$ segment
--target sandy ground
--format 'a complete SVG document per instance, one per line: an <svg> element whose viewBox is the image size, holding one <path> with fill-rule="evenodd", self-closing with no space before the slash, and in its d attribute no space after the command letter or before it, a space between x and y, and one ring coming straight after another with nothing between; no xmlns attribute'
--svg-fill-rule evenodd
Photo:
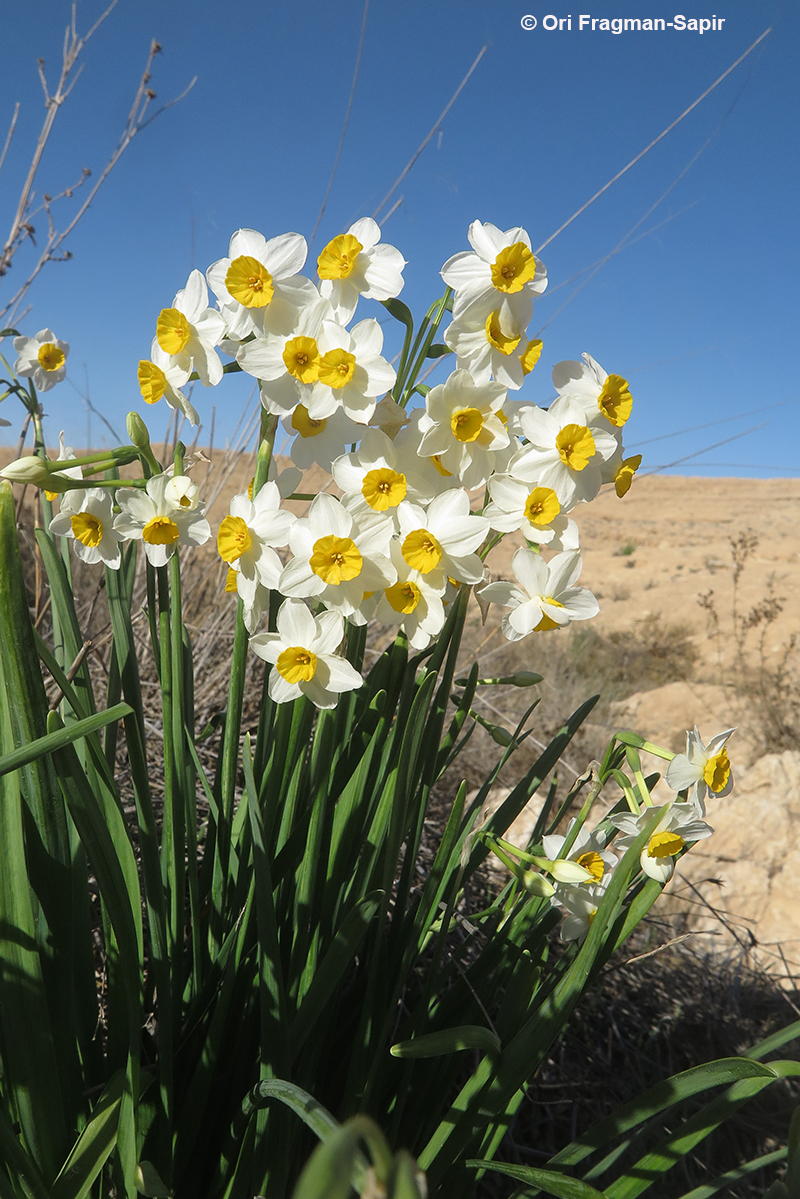
<svg viewBox="0 0 800 1199"><path fill-rule="evenodd" d="M584 569L579 583L595 593L602 608L593 625L599 630L621 630L650 615L659 614L666 623L686 624L692 631L707 671L707 681L712 681L720 650L727 660L734 650L732 607L734 566L730 541L748 533L758 541L743 570L738 588L738 612L744 617L768 596L770 578L774 579L774 594L785 602L783 610L770 628L764 649L776 654L800 625L800 479L713 479L652 476L636 479L628 495L621 499L610 489L573 513L580 529ZM510 561L517 542L504 541L490 556L489 563L495 576L511 577ZM707 614L697 600L710 590L720 618L721 638L709 638ZM747 643L755 648L757 636L750 635Z"/></svg>

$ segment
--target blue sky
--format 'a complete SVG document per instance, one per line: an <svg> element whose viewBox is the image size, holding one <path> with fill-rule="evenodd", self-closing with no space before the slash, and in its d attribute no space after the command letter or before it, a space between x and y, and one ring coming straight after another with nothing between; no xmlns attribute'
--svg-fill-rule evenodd
<svg viewBox="0 0 800 1199"><path fill-rule="evenodd" d="M442 291L439 269L448 256L467 247L466 228L475 218L507 228L521 223L537 247L704 91L771 24L771 35L671 133L542 252L551 285L534 310L531 334L545 324L543 357L518 397L549 403L551 365L587 350L607 369L628 377L635 403L625 437L651 468L684 459L672 473L771 476L799 470L800 394L793 369L797 308L798 93L796 75L800 13L788 0L693 0L685 18L725 18L718 31L607 32L578 28L578 15L672 19L684 0L610 0L581 6L568 0L404 0L370 0L363 52L349 127L325 214L309 256L309 275L325 242L376 208L437 119L484 44L489 47L433 139L382 211L403 197L382 233L408 260L402 297L419 316ZM85 70L60 114L40 170L39 189L53 193L77 179L83 166L101 170L120 133L153 36L162 44L151 84L163 102L198 76L190 95L137 137L68 244L73 260L48 266L33 288L24 333L48 326L71 344L70 376L124 436L124 412L137 406L160 437L169 413L141 405L135 378L137 361L148 354L158 315L193 269L225 256L231 232L248 225L270 236L292 230L311 237L334 161L350 92L364 9L361 0L334 5L305 0L293 3L121 0L85 51ZM6 28L2 122L20 99L21 114L0 180L0 219L7 229L43 112L36 58L55 76L69 8L58 0L26 0L26 19ZM207 425L214 404L217 444L232 433L251 384L240 376L192 397ZM53 441L60 427L76 446L87 441L87 413L79 393L65 382L44 397ZM584 275L557 287L612 251L669 188L673 188L637 231L648 234L611 258L571 300ZM77 25L85 31L103 8L92 0L79 0ZM0 291L7 296L29 261L20 252ZM547 17L571 18L572 29L545 30ZM112 440L95 415L91 441ZM387 314L363 301L358 316ZM522 29L525 15L537 16L537 29ZM13 445L16 429L3 429L2 442ZM710 451L707 447L752 429L746 435ZM385 326L389 350L396 335L390 319ZM430 381L447 377L444 363Z"/></svg>

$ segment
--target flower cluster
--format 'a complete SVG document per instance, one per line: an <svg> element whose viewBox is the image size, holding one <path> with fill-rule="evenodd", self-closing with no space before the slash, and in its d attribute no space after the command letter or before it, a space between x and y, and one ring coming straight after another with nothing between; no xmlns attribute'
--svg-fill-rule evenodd
<svg viewBox="0 0 800 1199"><path fill-rule="evenodd" d="M590 618L599 611L596 598L578 583L582 565L575 511L609 485L624 497L642 458L624 456L623 429L633 407L627 379L607 372L589 355L556 364L551 374L557 397L545 408L515 397L543 353L542 341L528 334L535 303L548 281L526 231L473 222L467 234L471 249L451 256L440 271L448 291L431 311L410 359L411 329L397 372L383 353L383 328L372 315L353 323L360 299L377 300L406 323L407 308L393 303L403 287L404 258L366 217L324 246L316 261L316 282L302 274L309 248L297 232L268 238L250 228L234 232L226 257L191 275L156 321L149 359L139 362L138 382L145 403L165 401L198 424L188 385L217 386L227 371L245 371L257 381L264 413L262 432L282 421L294 466L281 470L272 456L264 483L234 496L216 532L217 553L227 566L226 591L237 594L251 649L269 664L268 694L278 705L304 696L319 708L334 708L340 694L360 687L362 676L340 651L347 628L375 620L402 631L413 650L424 651L444 628L447 609L462 586L474 587L483 612L493 603L504 609L501 628L510 642ZM0 473L42 487L61 503L49 529L71 540L80 559L119 570L124 541L141 541L150 567L163 568L181 545L200 546L213 536L198 489L176 457L176 467L161 471L140 416L130 414L131 446L78 459L62 439L59 459L25 458ZM639 860L644 875L665 884L684 849L713 832L705 820L705 798L729 794L733 781L726 745L732 729L704 744L696 728L687 735L687 753L672 757L664 779L679 798L655 808L642 777L625 794L630 811L613 813L591 832L584 824L542 837L542 856L517 854L553 878L518 868L522 884L561 911L563 940L585 937L626 849L648 835ZM15 340L17 376L30 380L30 400L64 378L68 346L47 329ZM454 355L456 367L432 389L417 377L440 321L448 309L453 316L436 351ZM316 464L329 471L339 496L321 490L301 517L286 508L306 468ZM507 533L522 541L512 558L514 581L490 578L483 560ZM92 485L88 475L137 459L147 463L147 478ZM260 628L273 592L283 599L270 630ZM414 392L423 396L423 407L407 407ZM514 848L496 839L497 854Z"/></svg>
<svg viewBox="0 0 800 1199"><path fill-rule="evenodd" d="M406 409L415 378L400 377L383 355L383 331L374 316L353 322L360 299L392 302L403 288L404 257L384 241L375 221L365 217L327 244L317 258L316 282L302 274L308 251L304 237L293 232L270 238L247 228L233 234L226 257L191 275L157 319L150 358L138 364L141 397L150 405L162 398L197 423L187 384L218 385L227 370L245 371L257 379L264 412L282 423L296 470L272 473L258 493L236 495L217 533L218 552L229 567L226 588L241 597L246 628L255 635L272 590L294 603L306 600L356 626L374 619L402 630L415 650L425 649L443 628L447 607L462 584L477 586L482 608L493 602L505 608L501 628L511 641L591 617L599 610L593 594L576 584L581 570L578 529L570 513L610 482L624 495L639 460L623 458L622 429L633 407L627 381L607 373L589 356L553 368L557 398L547 409L511 398L542 354L542 342L527 335L535 301L547 286L546 268L533 252L527 231L474 222L467 233L472 250L456 254L441 269L448 290L438 312L453 311L443 339L456 364L444 382L431 388L418 385L425 407ZM110 493L74 482L75 466L56 471L47 463L49 495L68 487L52 529L74 540L76 552L87 561L119 566L121 540L140 539L152 566L164 565L179 543L200 545L211 535L196 488L184 477L155 476ZM18 372L46 388L63 377L67 347L45 329L34 338L17 338ZM300 518L282 507L306 467L316 463L330 471L341 496L319 494ZM490 581L483 562L491 545L515 531L524 538L512 561L515 581ZM482 504L469 494L483 488Z"/></svg>

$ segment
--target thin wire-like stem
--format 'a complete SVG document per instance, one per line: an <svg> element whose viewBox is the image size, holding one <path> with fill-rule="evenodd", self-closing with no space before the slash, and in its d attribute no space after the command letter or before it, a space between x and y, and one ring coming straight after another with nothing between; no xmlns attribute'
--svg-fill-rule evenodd
<svg viewBox="0 0 800 1199"><path fill-rule="evenodd" d="M482 48L469 69L432 128L402 171L372 215L375 220L380 211L388 201L403 180L440 127L442 122L448 113L489 47L487 42Z"/></svg>
<svg viewBox="0 0 800 1199"><path fill-rule="evenodd" d="M768 27L734 63L666 128L624 167L618 172L553 233L550 237L536 249L537 256L580 215L664 138L726 78L760 43L771 31L773 27Z"/></svg>
<svg viewBox="0 0 800 1199"><path fill-rule="evenodd" d="M369 5L369 0L365 0L361 29L351 89L341 135L332 170L320 210L309 241L310 246L313 242L326 209L328 201L338 167L351 114L364 43Z"/></svg>

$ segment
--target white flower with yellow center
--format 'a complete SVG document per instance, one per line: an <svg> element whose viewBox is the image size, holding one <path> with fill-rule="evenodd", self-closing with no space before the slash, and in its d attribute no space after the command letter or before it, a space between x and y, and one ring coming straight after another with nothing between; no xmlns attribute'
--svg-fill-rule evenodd
<svg viewBox="0 0 800 1199"><path fill-rule="evenodd" d="M418 450L420 456L435 457L440 466L458 478L463 487L472 489L485 483L496 465L496 452L508 447L510 439L505 425L499 414L507 394L504 386L493 382L477 385L467 370L455 370L445 383L431 389L426 398L426 413L419 419L419 428L422 434Z"/></svg>
<svg viewBox="0 0 800 1199"><path fill-rule="evenodd" d="M514 554L511 565L518 583L499 581L490 583L479 589L482 602L490 602L512 609L502 620L502 630L507 639L516 641L535 631L545 631L564 627L572 621L588 619L598 614L599 606L594 595L587 589L574 586L583 566L580 554L574 551L558 554L547 564L537 551L522 546Z"/></svg>
<svg viewBox="0 0 800 1199"><path fill-rule="evenodd" d="M257 655L272 665L268 682L268 692L274 703L290 702L304 695L318 708L335 708L339 694L361 687L362 678L352 665L334 652L342 642L344 627L342 615L327 610L314 617L301 600L287 599L281 606L276 617L277 633L257 633L250 641L250 646Z"/></svg>
<svg viewBox="0 0 800 1199"><path fill-rule="evenodd" d="M397 571L397 581L385 590L379 598L375 611L375 618L386 625L398 625L405 633L412 648L416 650L424 650L444 626L445 614L442 597L447 587L447 580L443 573L434 572L427 575L410 567L404 557L399 540L394 538L390 546L391 559Z"/></svg>
<svg viewBox="0 0 800 1199"><path fill-rule="evenodd" d="M556 893L551 899L551 905L560 909L564 916L560 928L560 939L565 942L581 940L587 936L611 877L610 871L602 881L595 885L573 884L562 884L558 886Z"/></svg>
<svg viewBox="0 0 800 1199"><path fill-rule="evenodd" d="M493 529L503 533L521 530L526 540L558 551L579 549L579 536L577 524L568 518L552 488L536 486L532 488L507 474L493 474L487 484L492 500L485 508L483 514L490 522Z"/></svg>
<svg viewBox="0 0 800 1199"><path fill-rule="evenodd" d="M356 624L366 623L358 609L365 593L379 590L396 582L396 572L387 554L393 530L391 521L377 512L363 519L353 514L338 500L323 492L312 501L307 516L297 520L290 532L289 544L293 557L283 570L277 588L282 594L295 598L318 598L329 608L336 610Z"/></svg>
<svg viewBox="0 0 800 1199"><path fill-rule="evenodd" d="M174 298L172 307L162 310L157 320L156 339L161 349L168 357L170 367L177 367L188 375L196 371L204 387L219 384L223 374L222 362L214 350L225 334L225 322L220 313L208 306L208 293L205 280L200 271L195 269L190 274L185 288L178 291Z"/></svg>
<svg viewBox="0 0 800 1199"><path fill-rule="evenodd" d="M295 515L280 507L281 497L276 482L266 482L252 500L246 492L232 496L229 515L222 520L217 535L217 548L221 558L236 572L237 590L247 610L253 607L258 586L275 590L284 566L274 549L288 545L290 530L296 519Z"/></svg>
<svg viewBox="0 0 800 1199"><path fill-rule="evenodd" d="M452 322L444 334L444 342L456 353L458 369L467 369L479 385L493 379L507 388L518 390L540 357L542 346L541 339L529 340L525 334L525 327L516 317L508 301L504 299L500 306L485 317L479 310Z"/></svg>
<svg viewBox="0 0 800 1199"><path fill-rule="evenodd" d="M47 391L66 377L66 359L69 353L69 346L66 342L56 339L51 329L42 329L33 337L22 336L14 338L13 344L18 356L14 368L17 375L24 378L32 378L37 391Z"/></svg>
<svg viewBox="0 0 800 1199"><path fill-rule="evenodd" d="M407 565L428 578L431 585L438 589L448 577L459 583L475 584L483 579L483 564L475 551L484 539L489 529L489 522L482 517L471 513L469 496L463 488L449 490L434 498L426 511L416 505L403 500L397 512L401 553Z"/></svg>
<svg viewBox="0 0 800 1199"><path fill-rule="evenodd" d="M163 397L171 408L182 412L194 427L200 424L200 419L196 410L181 389L188 380L191 372L188 368L173 364L170 356L160 347L157 336L151 344L151 360L139 360L137 378L142 399L148 404L155 404Z"/></svg>
<svg viewBox="0 0 800 1199"><path fill-rule="evenodd" d="M185 475L172 475L165 489L165 498L167 502L179 509L193 511L197 509L201 503L198 486L191 478Z"/></svg>
<svg viewBox="0 0 800 1199"><path fill-rule="evenodd" d="M383 333L377 321L371 318L358 322L349 332L336 322L324 321L318 337L319 354L318 376L306 405L311 418L328 417L340 407L354 421L366 425L375 413L378 395L390 389L396 380L396 373L380 352L383 345Z"/></svg>
<svg viewBox="0 0 800 1199"><path fill-rule="evenodd" d="M122 511L114 518L114 529L126 539L142 540L148 560L155 567L165 566L179 544L203 545L211 535L210 525L203 515L203 505L200 501L195 508L184 508L167 498L167 490L172 481L165 472L149 479L144 490L136 488L120 488L116 493L116 500Z"/></svg>
<svg viewBox="0 0 800 1199"><path fill-rule="evenodd" d="M608 375L598 363L587 353L582 353L583 362L567 360L556 364L552 373L554 386L560 395L569 395L579 400L589 418L599 414L615 428L620 430L630 416L633 402L627 379L615 374Z"/></svg>
<svg viewBox="0 0 800 1199"><path fill-rule="evenodd" d="M730 794L734 785L732 769L726 746L735 729L730 729L713 736L706 747L696 725L693 731L687 731L686 753L676 755L669 764L665 773L665 781L669 787L677 792L690 789L703 814L706 795L722 798Z"/></svg>
<svg viewBox="0 0 800 1199"><path fill-rule="evenodd" d="M398 296L403 286L402 272L406 263L399 251L391 245L380 243L381 231L379 225L371 218L362 218L350 227L347 232L329 242L318 257L318 271L321 295L331 301L337 322L346 325L355 313L359 295L381 301Z"/></svg>
<svg viewBox="0 0 800 1199"><path fill-rule="evenodd" d="M357 443L364 432L364 426L353 421L339 408L328 418L311 418L305 405L300 402L290 416L284 417L281 423L286 434L293 438L290 449L290 456L298 468L305 471L315 463L330 473L333 460L341 454L343 445Z"/></svg>
<svg viewBox="0 0 800 1199"><path fill-rule="evenodd" d="M634 843L658 812L664 813L640 855L640 863L643 870L648 876L665 884L674 874L676 856L680 854L686 846L711 835L714 829L698 818L698 809L693 803L674 803L659 807L647 807L641 815L625 814L613 815L608 818L624 835L615 839L614 845L617 850L624 850Z"/></svg>
<svg viewBox="0 0 800 1199"><path fill-rule="evenodd" d="M566 856L566 860L576 862L589 872L592 877L591 881L584 884L556 884L557 894L562 886L595 886L601 883L607 885L619 860L615 854L606 848L609 838L609 831L598 828L590 832L584 824L579 831L572 846ZM567 838L560 834L543 835L542 841L544 856L552 860L558 859ZM567 827L568 835L576 822L572 818Z"/></svg>
<svg viewBox="0 0 800 1199"><path fill-rule="evenodd" d="M545 290L547 284L546 267L533 253L529 236L523 228L515 228L502 232L493 224L476 221L469 226L468 239L475 253L463 252L451 257L443 266L441 274L446 284L454 289L453 319L482 315L484 320L506 302L513 311L519 328L525 328L530 320L534 298Z"/></svg>
<svg viewBox="0 0 800 1199"><path fill-rule="evenodd" d="M353 496L358 507L393 516L399 505L405 499L418 504L426 504L433 498L434 492L416 468L418 459L407 454L399 454L396 445L386 434L375 428L367 428L357 451L340 455L332 464L331 472L337 485L345 494L345 500ZM349 501L347 506L353 510Z"/></svg>
<svg viewBox="0 0 800 1199"><path fill-rule="evenodd" d="M121 562L119 543L123 535L115 529L111 494L104 489L91 488L86 490L77 489L69 493L70 505L62 504L60 512L50 521L50 532L71 538L76 555L84 562L94 564L101 562L113 569L119 569Z"/></svg>
<svg viewBox="0 0 800 1199"><path fill-rule="evenodd" d="M288 233L267 240L261 233L250 229L240 229L231 237L228 257L217 261L208 268L206 275L209 285L216 295L227 326L227 337L234 340L242 340L252 333L260 332L265 309L277 298L300 307L316 299L316 290L310 280L300 275L307 256L307 243L300 234Z"/></svg>
<svg viewBox="0 0 800 1199"><path fill-rule="evenodd" d="M274 299L263 316L263 333L237 350L236 359L242 369L259 380L262 405L272 414L284 417L293 413L300 402L309 410L313 388L319 377L319 368L322 355L317 342L323 321L331 318L331 308L327 301L320 298L315 290L313 300L299 308L281 299Z"/></svg>
<svg viewBox="0 0 800 1199"><path fill-rule="evenodd" d="M617 442L612 433L588 424L586 415L580 403L570 397L560 397L546 410L533 406L521 409L519 419L528 444L512 458L506 469L517 479L554 490L562 506L569 508L579 501L590 501L598 494L602 481L602 464L616 452Z"/></svg>

